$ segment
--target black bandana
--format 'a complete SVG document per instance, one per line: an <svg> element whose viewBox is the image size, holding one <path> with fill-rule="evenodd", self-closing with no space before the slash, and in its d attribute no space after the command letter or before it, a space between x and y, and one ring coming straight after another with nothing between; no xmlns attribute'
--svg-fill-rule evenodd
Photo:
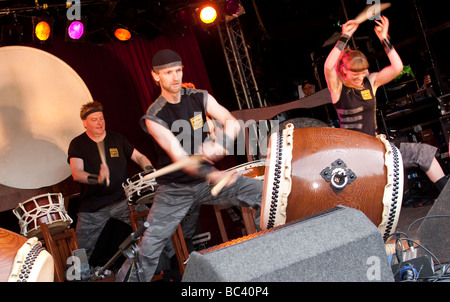
<svg viewBox="0 0 450 302"><path fill-rule="evenodd" d="M166 49L158 51L153 57L152 60L152 66L154 71L156 72L160 70L168 68L177 66L181 66L182 64L180 56L175 52L171 50L167 49Z"/></svg>

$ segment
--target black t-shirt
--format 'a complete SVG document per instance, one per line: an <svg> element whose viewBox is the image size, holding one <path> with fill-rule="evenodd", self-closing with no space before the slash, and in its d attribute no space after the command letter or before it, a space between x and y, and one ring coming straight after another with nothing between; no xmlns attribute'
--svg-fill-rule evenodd
<svg viewBox="0 0 450 302"><path fill-rule="evenodd" d="M141 119L141 125L144 131L148 132L147 128L145 124L145 119L149 119L158 123L170 130L178 139L186 152L190 155L196 154L198 149L208 135L209 131L206 121L206 105L208 94L205 90L187 89L182 89L182 93L180 102L176 104L169 103L164 97L160 96L148 109L146 113ZM191 176L180 170L167 174L163 175L157 178L158 184L177 183L193 183L202 181L202 180ZM172 161L167 153L156 143L155 144L157 159L155 168L159 169L172 163Z"/></svg>
<svg viewBox="0 0 450 302"><path fill-rule="evenodd" d="M81 200L80 211L85 212L90 212L95 211L108 204L125 198L125 194L122 185L126 180L128 175L127 165L134 149L134 148L125 137L118 133L111 131L106 131L106 135L104 140L106 161L110 172L110 185L93 185L81 184ZM96 142L90 139L85 131L84 133L76 137L71 141L68 151L68 163L72 157L82 159L84 163L84 170L89 173L95 174L99 174L101 160Z"/></svg>
<svg viewBox="0 0 450 302"><path fill-rule="evenodd" d="M375 135L376 125L375 112L376 102L373 94L372 87L368 78L365 78L363 84L363 89L360 90L347 87L343 85L339 101L334 105L340 121L340 127L346 129L355 130L373 136Z"/></svg>

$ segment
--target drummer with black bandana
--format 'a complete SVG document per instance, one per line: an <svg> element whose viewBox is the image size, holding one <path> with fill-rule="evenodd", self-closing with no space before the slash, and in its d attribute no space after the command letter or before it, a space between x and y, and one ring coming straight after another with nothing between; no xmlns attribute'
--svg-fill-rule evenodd
<svg viewBox="0 0 450 302"><path fill-rule="evenodd" d="M154 165L160 171L166 167L184 162L194 155L201 156L208 160L204 162L195 162L179 170L157 177L158 187L147 220L150 226L144 233L139 246L139 259L144 275L142 280L131 260L127 259L117 276L117 281L150 281L156 272L156 266L160 253L188 212L194 206L204 204L227 206L252 207L255 211L255 225L259 225L260 208L263 188L263 182L253 178L239 176L233 171L218 171L212 164L234 151L234 142L240 129L240 124L219 102L205 90L182 87L183 67L181 57L173 50L165 49L156 53L152 59L152 77L161 88L161 94L150 106L141 120L142 129L149 133L155 142L157 160ZM215 141L207 138L207 117L217 123ZM227 185L216 194L212 195L213 185L222 183ZM183 234L186 228L182 224Z"/></svg>
<svg viewBox="0 0 450 302"><path fill-rule="evenodd" d="M135 148L124 136L114 131L106 130L102 104L94 101L83 105L80 112L80 116L86 131L73 139L69 145L68 154L68 161L71 167L72 176L75 181L81 184L80 203L76 228L76 234L80 249L84 247L89 260L91 256L98 239L105 225L110 218L115 218L131 226L129 215L129 208L122 185L128 177L128 163L131 159L144 170L152 169L152 165L149 159ZM101 157L99 152L98 143L104 144L106 165L102 163Z"/></svg>

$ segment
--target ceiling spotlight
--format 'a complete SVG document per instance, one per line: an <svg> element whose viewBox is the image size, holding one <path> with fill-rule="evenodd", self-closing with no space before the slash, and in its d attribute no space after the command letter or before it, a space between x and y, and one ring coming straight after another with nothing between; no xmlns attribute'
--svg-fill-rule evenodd
<svg viewBox="0 0 450 302"><path fill-rule="evenodd" d="M211 6L205 6L200 9L200 19L203 23L207 24L211 24L212 23L216 20L217 16L217 12L215 8Z"/></svg>
<svg viewBox="0 0 450 302"><path fill-rule="evenodd" d="M34 17L32 18L33 28L33 41L35 42L44 43L50 41L52 37L53 31L53 19L40 17Z"/></svg>
<svg viewBox="0 0 450 302"><path fill-rule="evenodd" d="M114 32L114 36L120 41L127 41L131 39L131 32L127 29L122 27L118 27Z"/></svg>
<svg viewBox="0 0 450 302"><path fill-rule="evenodd" d="M239 13L241 5L239 0L230 0L226 2L225 6L225 10L226 14L232 16L232 15L236 15Z"/></svg>
<svg viewBox="0 0 450 302"><path fill-rule="evenodd" d="M84 24L80 21L72 21L68 27L67 32L70 38L76 40L80 39L83 36L85 28L84 29Z"/></svg>

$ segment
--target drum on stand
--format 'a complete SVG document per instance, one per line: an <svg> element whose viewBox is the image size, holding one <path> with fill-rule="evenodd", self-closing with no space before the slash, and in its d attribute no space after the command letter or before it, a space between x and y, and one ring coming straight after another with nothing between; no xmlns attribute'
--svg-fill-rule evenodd
<svg viewBox="0 0 450 302"><path fill-rule="evenodd" d="M156 189L158 185L155 179L145 180L144 177L149 174L154 172L156 170L150 170L148 171L144 171L137 174L132 177L127 179L122 185L126 196L130 205L145 204L151 203L156 193Z"/></svg>
<svg viewBox="0 0 450 302"><path fill-rule="evenodd" d="M403 165L401 155L397 148L382 136L374 137L351 130L323 127L296 128L289 123L284 129L270 136L261 210L261 226L263 230L320 212L341 205L360 210L378 227L385 241L395 231L402 203L403 187Z"/></svg>
<svg viewBox="0 0 450 302"><path fill-rule="evenodd" d="M42 240L42 235L40 227L41 224L47 224L51 234L53 235L61 233L71 225L73 221L69 216L66 211L63 198L61 193L47 193L31 198L28 200L19 204L13 211L15 215L19 220L20 230L21 228L21 234L29 238L30 238L35 236Z"/></svg>

